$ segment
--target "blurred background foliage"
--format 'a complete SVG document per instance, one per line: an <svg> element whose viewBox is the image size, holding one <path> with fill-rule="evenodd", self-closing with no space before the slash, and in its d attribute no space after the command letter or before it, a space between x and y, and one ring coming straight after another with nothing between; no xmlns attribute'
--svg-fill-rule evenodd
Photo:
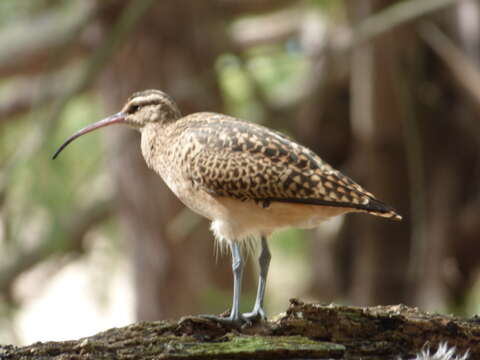
<svg viewBox="0 0 480 360"><path fill-rule="evenodd" d="M404 303L431 310L467 315L478 312L479 295L480 207L479 117L480 91L480 3L475 0L303 0L289 1L267 0L137 0L4 0L0 2L0 232L0 343L17 343L78 337L137 320L154 320L198 313L219 312L230 303L231 283L229 256L215 258L213 238L205 221L183 208L155 174L146 169L140 154L138 133L115 127L80 139L54 163L50 157L58 145L77 129L118 110L132 91L155 87L172 94L185 114L196 111L220 111L269 126L290 134L402 212L405 220L399 224L356 214L333 220L314 231L289 230L276 235L272 241L273 258L266 305L271 315L284 309L290 296L325 302L342 302L355 305ZM251 260L242 307L248 311L254 298L256 270Z"/></svg>

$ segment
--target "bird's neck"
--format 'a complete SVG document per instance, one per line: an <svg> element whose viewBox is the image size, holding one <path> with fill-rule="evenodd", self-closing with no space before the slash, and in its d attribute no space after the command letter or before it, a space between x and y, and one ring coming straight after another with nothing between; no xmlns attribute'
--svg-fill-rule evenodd
<svg viewBox="0 0 480 360"><path fill-rule="evenodd" d="M151 124L147 124L141 131L141 150L148 167L157 171L160 171L164 164L169 142L169 125Z"/></svg>

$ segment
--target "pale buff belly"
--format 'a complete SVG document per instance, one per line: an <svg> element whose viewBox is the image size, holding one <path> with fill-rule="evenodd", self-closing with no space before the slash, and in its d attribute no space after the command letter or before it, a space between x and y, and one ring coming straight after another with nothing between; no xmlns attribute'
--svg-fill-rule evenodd
<svg viewBox="0 0 480 360"><path fill-rule="evenodd" d="M299 228L313 228L331 217L352 211L352 209L333 207L275 202L264 208L261 204L249 200L245 201L223 197L216 197L204 192L200 194L196 192L195 200L189 196L179 196L186 206L212 221L212 230L218 240L237 241L242 241L253 237L268 236L276 230L292 227Z"/></svg>
<svg viewBox="0 0 480 360"><path fill-rule="evenodd" d="M219 241L240 241L261 236L268 236L276 230L292 227L299 228L312 228L317 226L322 222L330 218L354 210L346 208L276 202L271 202L266 208L252 200L243 201L232 198L214 196L202 190L193 188L191 182L180 179L167 172L163 172L162 177L166 184L187 207L202 216L212 221L212 230Z"/></svg>

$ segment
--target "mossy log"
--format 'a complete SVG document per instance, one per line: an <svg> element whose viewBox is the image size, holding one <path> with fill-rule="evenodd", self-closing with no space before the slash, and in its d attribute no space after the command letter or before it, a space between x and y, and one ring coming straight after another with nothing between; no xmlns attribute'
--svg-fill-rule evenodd
<svg viewBox="0 0 480 360"><path fill-rule="evenodd" d="M408 358L426 346L434 350L440 343L445 342L463 352L469 350L472 359L480 358L480 318L462 319L449 316L421 312L417 309L401 305L369 307L365 308L333 305L305 304L294 299L285 313L273 321L236 327L229 327L212 320L196 317L186 317L177 321L161 321L136 323L122 328L114 328L90 337L72 341L37 343L22 347L0 345L0 360L93 359L298 359L336 358L341 359L386 359L398 356Z"/></svg>

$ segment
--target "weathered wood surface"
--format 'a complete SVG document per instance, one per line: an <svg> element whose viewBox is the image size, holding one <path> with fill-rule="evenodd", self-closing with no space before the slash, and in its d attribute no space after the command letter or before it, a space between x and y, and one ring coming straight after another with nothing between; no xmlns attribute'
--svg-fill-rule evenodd
<svg viewBox="0 0 480 360"><path fill-rule="evenodd" d="M470 319L461 319L443 315L423 313L416 309L400 305L362 308L332 305L306 304L292 299L288 310L274 321L235 328L227 327L214 321L196 317L186 317L176 321L141 322L122 328L114 328L90 337L72 341L37 343L23 347L0 345L0 360L89 359L301 359L324 359L328 358L349 359L389 359L400 355L406 359L426 346L435 349L440 342L445 342L463 352L469 349L472 359L480 358L480 318L476 316Z"/></svg>

